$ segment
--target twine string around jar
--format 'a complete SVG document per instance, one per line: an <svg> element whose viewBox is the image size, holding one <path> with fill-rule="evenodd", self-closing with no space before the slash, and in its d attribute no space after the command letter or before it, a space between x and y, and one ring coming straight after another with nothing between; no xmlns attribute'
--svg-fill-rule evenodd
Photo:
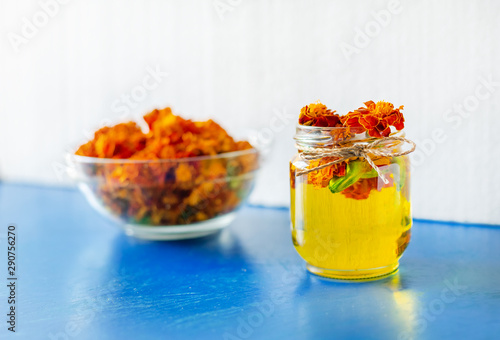
<svg viewBox="0 0 500 340"><path fill-rule="evenodd" d="M373 161L370 156L371 155L378 157L399 157L413 152L416 148L416 144L412 141L402 137L393 136L378 139L374 142L359 144L355 144L351 146L341 147L334 146L332 147L302 147L297 146L299 150L301 158L308 161L317 160L329 157L336 157L337 159L333 161L307 169L298 169L295 174L299 176L323 169L342 162L354 157L364 158L375 171L385 184L390 183L382 173L380 169ZM398 152L393 152L386 149L380 148L381 144L390 141L398 141L412 145L409 150Z"/></svg>

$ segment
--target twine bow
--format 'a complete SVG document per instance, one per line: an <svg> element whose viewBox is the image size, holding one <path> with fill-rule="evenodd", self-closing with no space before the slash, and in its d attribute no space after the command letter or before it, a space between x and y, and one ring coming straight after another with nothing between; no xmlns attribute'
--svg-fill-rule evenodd
<svg viewBox="0 0 500 340"><path fill-rule="evenodd" d="M355 144L351 146L343 147L300 147L302 150L300 154L302 159L310 161L313 160L318 160L327 157L339 157L335 160L309 169L298 169L296 173L297 176L307 174L311 172L320 170L345 161L353 157L364 158L375 171L385 184L390 183L383 174L380 169L373 161L370 156L370 154L377 157L396 157L406 155L412 152L416 149L416 144L412 141L405 138L393 136L381 138L371 143ZM393 152L379 148L380 145L389 141L398 141L409 144L412 146L409 150L400 152Z"/></svg>

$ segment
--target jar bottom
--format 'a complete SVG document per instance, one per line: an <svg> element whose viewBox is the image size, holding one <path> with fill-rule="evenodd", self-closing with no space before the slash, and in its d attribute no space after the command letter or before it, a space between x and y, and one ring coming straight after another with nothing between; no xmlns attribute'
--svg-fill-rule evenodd
<svg viewBox="0 0 500 340"><path fill-rule="evenodd" d="M351 270L343 270L327 269L313 266L309 264L306 265L308 271L316 275L327 278L332 279L346 281L369 281L381 279L396 273L399 267L399 262L395 262L395 263L387 266L376 268L371 269Z"/></svg>

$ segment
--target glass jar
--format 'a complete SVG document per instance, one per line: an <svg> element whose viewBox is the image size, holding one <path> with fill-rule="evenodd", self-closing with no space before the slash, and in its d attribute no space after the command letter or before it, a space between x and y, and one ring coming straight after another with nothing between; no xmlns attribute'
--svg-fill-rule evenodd
<svg viewBox="0 0 500 340"><path fill-rule="evenodd" d="M330 157L312 160L302 157L301 153L307 148L332 148L349 147L373 142L378 139L370 137L365 133L354 133L346 128L335 128L313 127L298 125L295 140L299 152L290 162L292 240L296 250L305 261L310 272L325 277L346 280L366 280L384 277L397 271L400 258L410 241L412 221L410 199L410 165L408 156L388 157L369 155L372 160L378 167L385 181L363 157L352 157L343 162L301 175L299 170L315 168L338 159ZM394 153L401 152L402 141L385 140L376 147L384 151ZM390 136L404 137L404 133L400 131Z"/></svg>

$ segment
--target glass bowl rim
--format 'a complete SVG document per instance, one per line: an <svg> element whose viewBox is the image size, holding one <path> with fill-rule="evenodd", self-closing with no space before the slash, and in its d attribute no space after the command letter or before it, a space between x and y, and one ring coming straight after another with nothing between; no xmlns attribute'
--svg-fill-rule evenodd
<svg viewBox="0 0 500 340"><path fill-rule="evenodd" d="M77 155L73 153L67 153L67 158L68 162L75 161L78 163L99 164L144 164L167 163L178 163L199 161L219 159L232 158L253 154L259 155L260 151L254 147L250 149L228 152L212 155L207 155L191 157L156 159L132 159L124 158L120 159L108 158L101 158Z"/></svg>

